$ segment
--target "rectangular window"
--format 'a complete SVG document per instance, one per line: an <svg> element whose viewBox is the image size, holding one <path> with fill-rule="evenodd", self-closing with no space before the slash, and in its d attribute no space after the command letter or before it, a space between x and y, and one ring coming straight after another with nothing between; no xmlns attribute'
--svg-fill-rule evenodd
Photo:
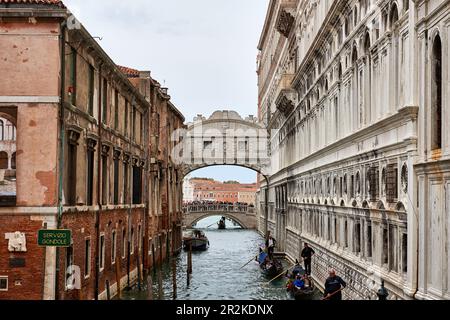
<svg viewBox="0 0 450 320"><path fill-rule="evenodd" d="M93 205L94 177L94 155L95 151L94 150L89 148L87 152L87 203L88 207Z"/></svg>
<svg viewBox="0 0 450 320"><path fill-rule="evenodd" d="M367 257L370 258L372 257L372 226L370 225L368 225L367 230Z"/></svg>
<svg viewBox="0 0 450 320"><path fill-rule="evenodd" d="M91 65L89 65L89 81L88 86L89 90L88 97L89 101L88 102L88 114L92 116L93 116L94 106L94 82L95 84L94 78L95 70L94 72L94 67Z"/></svg>
<svg viewBox="0 0 450 320"><path fill-rule="evenodd" d="M138 227L138 247L139 253L142 249L142 229L140 224Z"/></svg>
<svg viewBox="0 0 450 320"><path fill-rule="evenodd" d="M119 94L117 90L115 90L114 101L115 114L114 123L114 127L117 131L119 127Z"/></svg>
<svg viewBox="0 0 450 320"><path fill-rule="evenodd" d="M387 264L388 262L388 231L387 227L383 227L383 243L382 262L383 264Z"/></svg>
<svg viewBox="0 0 450 320"><path fill-rule="evenodd" d="M129 104L127 100L125 102L124 122L124 132L125 136L128 136L128 127L129 111Z"/></svg>
<svg viewBox="0 0 450 320"><path fill-rule="evenodd" d="M99 265L100 271L103 271L105 266L105 235L103 234L100 235L99 252Z"/></svg>
<svg viewBox="0 0 450 320"><path fill-rule="evenodd" d="M344 247L347 248L348 246L348 223L346 220L344 223Z"/></svg>
<svg viewBox="0 0 450 320"><path fill-rule="evenodd" d="M405 232L402 236L402 271L405 273L407 273L407 239L407 235Z"/></svg>
<svg viewBox="0 0 450 320"><path fill-rule="evenodd" d="M360 223L356 223L355 226L355 233L354 237L355 241L355 251L356 253L360 253L361 251L361 227Z"/></svg>
<svg viewBox="0 0 450 320"><path fill-rule="evenodd" d="M127 204L128 184L128 163L124 163L123 170L123 189L124 187L123 194L124 194L123 199L123 204Z"/></svg>
<svg viewBox="0 0 450 320"><path fill-rule="evenodd" d="M72 278L74 270L72 268L74 263L73 259L74 259L73 251L73 247L71 246L66 248L66 271L65 275L66 283L66 287L72 287L73 283L75 280L75 279L73 276Z"/></svg>
<svg viewBox="0 0 450 320"><path fill-rule="evenodd" d="M143 201L141 199L142 191L142 179L141 168L137 166L133 166L133 204L139 204Z"/></svg>
<svg viewBox="0 0 450 320"><path fill-rule="evenodd" d="M69 139L68 149L67 178L68 176L67 183L68 183L67 187L67 204L70 206L76 206L76 188L77 182L76 184L77 178L76 180L77 174L77 143L73 142Z"/></svg>
<svg viewBox="0 0 450 320"><path fill-rule="evenodd" d="M0 291L8 291L8 277L6 276L0 276Z"/></svg>
<svg viewBox="0 0 450 320"><path fill-rule="evenodd" d="M91 241L89 238L85 240L85 263L84 268L85 278L87 278L90 276L91 272Z"/></svg>
<svg viewBox="0 0 450 320"><path fill-rule="evenodd" d="M107 113L108 106L108 84L106 79L103 79L103 87L102 91L103 91L102 110L102 123L104 124L108 123L107 122L108 111Z"/></svg>
<svg viewBox="0 0 450 320"><path fill-rule="evenodd" d="M119 157L116 157L114 160L114 199L114 204L117 205L119 204Z"/></svg>
<svg viewBox="0 0 450 320"><path fill-rule="evenodd" d="M132 126L131 131L132 129L131 136L132 140L135 140L136 136L136 108L133 107L132 110L132 124L131 124Z"/></svg>
<svg viewBox="0 0 450 320"><path fill-rule="evenodd" d="M131 237L130 242L131 240L130 249L130 254L133 254L134 252L134 243L135 245L134 238L134 228L131 228Z"/></svg>
<svg viewBox="0 0 450 320"><path fill-rule="evenodd" d="M102 204L104 205L108 204L108 156L106 155L102 155L102 163L101 161L102 169Z"/></svg>
<svg viewBox="0 0 450 320"><path fill-rule="evenodd" d="M70 100L72 105L75 106L76 104L76 100L77 86L76 81L77 83L77 53L75 49L71 48L70 70L70 84L71 88L70 93Z"/></svg>
<svg viewBox="0 0 450 320"><path fill-rule="evenodd" d="M113 265L116 261L116 231L114 230L112 231L111 240L111 262Z"/></svg>
<svg viewBox="0 0 450 320"><path fill-rule="evenodd" d="M122 230L122 257L124 260L126 256L127 242L128 242L126 238L126 231L124 227Z"/></svg>

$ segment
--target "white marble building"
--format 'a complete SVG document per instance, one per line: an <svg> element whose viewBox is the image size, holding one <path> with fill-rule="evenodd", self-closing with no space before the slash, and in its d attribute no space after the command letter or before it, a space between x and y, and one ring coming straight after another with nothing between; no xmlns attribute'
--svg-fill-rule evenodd
<svg viewBox="0 0 450 320"><path fill-rule="evenodd" d="M310 243L317 253L313 260L313 275L319 284L324 282L328 268L334 267L349 284L343 295L348 299L374 299L381 282L385 280L390 299L450 299L450 172L450 76L449 72L450 26L450 0L444 0L308 0L271 0L259 45L260 53L258 57L259 118L271 131L272 171L268 184L262 179L258 202L260 232L270 230L278 240L279 250L284 250L293 258L298 258L304 242ZM267 190L269 202L264 201Z"/></svg>
<svg viewBox="0 0 450 320"><path fill-rule="evenodd" d="M191 175L187 175L184 179L183 186L183 202L186 203L194 201L194 185L191 181Z"/></svg>

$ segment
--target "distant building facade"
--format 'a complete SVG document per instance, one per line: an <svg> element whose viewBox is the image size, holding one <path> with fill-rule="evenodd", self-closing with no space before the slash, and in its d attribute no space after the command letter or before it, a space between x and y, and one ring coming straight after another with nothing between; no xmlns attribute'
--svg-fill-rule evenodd
<svg viewBox="0 0 450 320"><path fill-rule="evenodd" d="M319 284L323 283L331 266L345 277L349 286L343 293L347 299L374 299L383 279L392 299L450 299L448 244L450 240L448 231L450 188L450 150L449 59L450 1L435 0L423 1L362 0L336 1L271 0L259 46L258 68L259 82L259 118L271 132L272 173L267 181L260 179L261 189L258 195L259 229L264 233L271 232L277 238L279 249L285 251L293 258L298 258L304 243L308 242L316 250L312 273Z"/></svg>
<svg viewBox="0 0 450 320"><path fill-rule="evenodd" d="M250 205L255 205L255 197L257 189L256 183L254 184L226 183L216 181L207 179L199 179L195 178L190 180L191 184L193 185L194 191L193 195L194 201L210 201L232 203L244 203Z"/></svg>

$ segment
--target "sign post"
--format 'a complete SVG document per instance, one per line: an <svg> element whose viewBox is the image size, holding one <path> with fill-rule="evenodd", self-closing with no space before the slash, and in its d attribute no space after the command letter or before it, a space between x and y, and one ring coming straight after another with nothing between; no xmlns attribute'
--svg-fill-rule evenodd
<svg viewBox="0 0 450 320"><path fill-rule="evenodd" d="M71 230L49 230L45 229L38 231L38 245L44 247L70 247L71 243Z"/></svg>

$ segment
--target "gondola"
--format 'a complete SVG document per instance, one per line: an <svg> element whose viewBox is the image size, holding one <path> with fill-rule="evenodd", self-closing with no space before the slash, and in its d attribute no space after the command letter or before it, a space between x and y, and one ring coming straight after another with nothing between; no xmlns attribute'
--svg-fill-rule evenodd
<svg viewBox="0 0 450 320"><path fill-rule="evenodd" d="M263 252L261 252L258 257L258 262L260 266L262 272L266 277L271 278L275 277L281 273L282 271L283 273L283 267L280 261L276 259L270 259L267 253Z"/></svg>
<svg viewBox="0 0 450 320"><path fill-rule="evenodd" d="M218 229L221 230L225 230L226 228L226 218L224 217L222 217L220 221L218 223Z"/></svg>
<svg viewBox="0 0 450 320"><path fill-rule="evenodd" d="M297 263L297 264L290 275L288 275L289 280L287 286L287 291L293 296L295 300L313 300L315 291L314 284L303 268ZM295 286L293 283L297 275L302 277L306 277L306 281L305 287L301 289Z"/></svg>
<svg viewBox="0 0 450 320"><path fill-rule="evenodd" d="M186 250L201 251L207 250L209 247L209 241L205 234L202 231L198 230L193 230L183 235L183 249Z"/></svg>

